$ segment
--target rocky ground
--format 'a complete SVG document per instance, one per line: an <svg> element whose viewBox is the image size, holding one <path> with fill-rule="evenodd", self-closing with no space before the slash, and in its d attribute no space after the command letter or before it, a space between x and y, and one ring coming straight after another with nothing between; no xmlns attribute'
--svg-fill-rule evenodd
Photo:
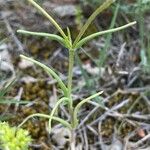
<svg viewBox="0 0 150 150"><path fill-rule="evenodd" d="M75 104L83 98L88 96L97 91L105 91L102 95L91 103L86 104L81 110L79 114L80 118L80 123L76 133L76 150L125 150L150 150L150 144L150 78L149 71L144 69L141 63L141 50L138 24L123 31L113 34L109 45L105 54L103 53L107 40L107 35L94 40L77 52L73 81L74 85L73 92L73 96ZM0 114L8 116L8 120L11 125L18 125L26 117L31 114L38 113L43 113L47 114L51 111L60 95L60 93L57 89L57 82L51 78L41 69L31 63L20 59L19 54L25 54L34 58L55 69L62 79L66 81L67 77L68 61L68 51L57 43L47 39L21 35L17 33L17 29L26 29L32 31L36 31L53 33L57 33L50 23L31 6L26 1L12 0L0 1L0 42L0 54L1 58L0 75L0 87L15 77L16 81L10 91L9 96L14 97L18 100L26 100L31 101L25 105L0 105ZM72 36L74 38L84 22L93 10L90 6L74 0L52 1L45 0L41 4L61 25L65 30L68 25L72 30ZM65 128L53 122L53 128L50 136L47 131L47 121L43 119L35 118L28 121L24 126L30 133L33 139L33 142L30 149L47 150L68 149L68 139L70 135L69 131ZM92 33L100 30L109 28L110 21L112 14L110 10L104 13L96 19L86 34ZM133 18L127 16L118 14L117 25L126 23ZM58 114L61 118L68 118L68 110L62 105ZM145 28L149 33L149 13L145 18Z"/></svg>

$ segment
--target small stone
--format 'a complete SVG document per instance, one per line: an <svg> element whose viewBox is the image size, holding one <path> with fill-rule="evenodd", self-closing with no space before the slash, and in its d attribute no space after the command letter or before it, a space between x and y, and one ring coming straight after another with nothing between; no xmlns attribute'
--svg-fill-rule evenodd
<svg viewBox="0 0 150 150"><path fill-rule="evenodd" d="M62 127L58 127L52 130L52 139L58 144L56 145L63 146L68 142L71 135L69 134L71 134L69 130L69 129Z"/></svg>
<svg viewBox="0 0 150 150"><path fill-rule="evenodd" d="M28 61L24 59L21 59L21 60L18 65L20 69L26 69L31 67L35 65L33 63Z"/></svg>
<svg viewBox="0 0 150 150"><path fill-rule="evenodd" d="M23 82L27 84L32 83L38 82L36 81L38 80L30 76L24 76L26 77L22 77L21 80Z"/></svg>
<svg viewBox="0 0 150 150"><path fill-rule="evenodd" d="M61 18L75 16L76 14L76 7L75 6L70 4L69 6L69 4L67 5L58 6L53 9L54 13L55 13Z"/></svg>

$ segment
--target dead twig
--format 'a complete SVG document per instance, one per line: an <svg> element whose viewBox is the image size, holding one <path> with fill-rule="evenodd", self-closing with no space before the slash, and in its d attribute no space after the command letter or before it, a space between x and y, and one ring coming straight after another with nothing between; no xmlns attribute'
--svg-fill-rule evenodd
<svg viewBox="0 0 150 150"><path fill-rule="evenodd" d="M87 132L86 129L83 129L84 143L85 141L84 145L84 149L87 150L89 149L88 142Z"/></svg>
<svg viewBox="0 0 150 150"><path fill-rule="evenodd" d="M22 53L24 52L24 48L22 44L17 37L14 32L11 26L10 25L10 24L6 18L4 18L4 21L8 31L11 36L18 47L18 51Z"/></svg>
<svg viewBox="0 0 150 150"><path fill-rule="evenodd" d="M100 145L102 150L105 150L105 146L103 140L103 138L101 134L102 130L101 132L102 121L101 120L98 124L98 128L99 138Z"/></svg>
<svg viewBox="0 0 150 150"><path fill-rule="evenodd" d="M89 124L91 126L102 120L104 120L107 116L113 112L114 112L121 108L129 102L128 98L127 100L125 100L117 105L113 106L112 108L107 110L104 114Z"/></svg>
<svg viewBox="0 0 150 150"><path fill-rule="evenodd" d="M21 87L19 90L18 94L15 98L16 101L17 99L18 103L21 99L21 97L23 92L23 88ZM16 113L19 106L19 103L15 105L15 113Z"/></svg>
<svg viewBox="0 0 150 150"><path fill-rule="evenodd" d="M120 119L124 118L137 119L141 120L150 121L150 114L146 115L142 115L132 114L121 114L117 112L112 111L111 114L109 111L108 115L114 117L120 118Z"/></svg>
<svg viewBox="0 0 150 150"><path fill-rule="evenodd" d="M143 142L148 141L146 140L150 139L150 134L147 135L143 138L135 143L132 143L132 147L135 148L139 147L142 143L143 145Z"/></svg>
<svg viewBox="0 0 150 150"><path fill-rule="evenodd" d="M126 44L127 43L123 43L123 45L121 47L118 57L116 64L117 67L121 66L120 65L121 60L122 62L123 57Z"/></svg>

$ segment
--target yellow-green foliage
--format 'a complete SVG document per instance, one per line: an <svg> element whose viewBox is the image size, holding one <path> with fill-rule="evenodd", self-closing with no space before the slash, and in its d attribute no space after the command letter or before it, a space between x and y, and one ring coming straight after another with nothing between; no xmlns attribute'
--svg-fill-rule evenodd
<svg viewBox="0 0 150 150"><path fill-rule="evenodd" d="M29 135L28 131L25 130L20 128L18 129L15 127L10 127L8 123L4 122L0 122L0 149L5 150L28 150L28 147L31 141L31 137Z"/></svg>

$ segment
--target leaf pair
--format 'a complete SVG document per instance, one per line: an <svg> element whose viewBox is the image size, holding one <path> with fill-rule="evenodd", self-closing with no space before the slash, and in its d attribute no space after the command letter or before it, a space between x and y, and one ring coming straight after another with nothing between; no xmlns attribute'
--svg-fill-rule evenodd
<svg viewBox="0 0 150 150"><path fill-rule="evenodd" d="M22 30L18 30L18 33L21 33L31 35L42 36L47 37L52 40L56 40L57 41L64 46L69 49L75 49L79 48L89 41L101 35L108 33L117 32L115 31L121 30L130 26L134 25L137 22L133 22L121 27L113 29L100 32L95 33L82 39L81 39L84 34L88 28L89 26L100 12L104 11L107 8L113 3L116 1L114 0L107 0L100 6L99 6L89 18L85 24L81 29L78 35L73 43L72 43L70 31L69 31L67 27L67 32L68 34L66 35L60 26L46 11L33 0L28 0L31 4L39 10L45 17L49 19L49 20L55 27L59 32L61 36L53 34L43 33L37 32L33 32Z"/></svg>
<svg viewBox="0 0 150 150"><path fill-rule="evenodd" d="M48 74L49 75L54 77L58 83L60 87L64 94L64 97L58 100L55 106L49 116L49 132L51 129L51 122L53 118L56 111L61 103L65 103L63 102L69 103L70 101L67 97L68 91L67 87L65 85L58 75L51 69L45 65L31 58L29 58L23 55L21 55L22 58L32 62L43 68ZM99 92L87 98L82 100L75 108L74 110L75 126L78 124L77 114L79 111L79 110L83 104L87 103L87 102L101 94L103 93L101 92Z"/></svg>
<svg viewBox="0 0 150 150"><path fill-rule="evenodd" d="M103 91L99 92L93 95L89 96L89 97L82 100L81 101L81 102L77 104L77 105L74 109L73 115L74 121L73 127L76 128L78 124L78 116L77 115L79 111L82 106L83 105L88 102L92 99L93 99L103 93ZM51 112L49 120L49 134L51 131L51 122L53 118L56 111L61 103L68 102L69 104L70 100L66 97L64 97L59 100L57 102L55 106Z"/></svg>
<svg viewBox="0 0 150 150"><path fill-rule="evenodd" d="M41 117L49 119L49 127L48 129L50 134L51 130L51 124L52 120L56 121L60 123L64 126L68 128L68 129L72 129L72 125L66 121L58 117L55 117L54 115L60 104L66 102L66 100L69 104L69 99L65 97L64 97L59 100L57 102L55 106L52 110L50 114L51 115L41 114L42 113L33 114L24 119L22 123L18 125L18 129L19 128L31 118L36 117ZM82 106L84 104L88 102L92 99L93 99L103 93L103 91L99 92L89 97L84 99L78 104L77 105L74 110L74 124L73 128L74 127L75 129L78 124L77 113L78 115L79 110Z"/></svg>

